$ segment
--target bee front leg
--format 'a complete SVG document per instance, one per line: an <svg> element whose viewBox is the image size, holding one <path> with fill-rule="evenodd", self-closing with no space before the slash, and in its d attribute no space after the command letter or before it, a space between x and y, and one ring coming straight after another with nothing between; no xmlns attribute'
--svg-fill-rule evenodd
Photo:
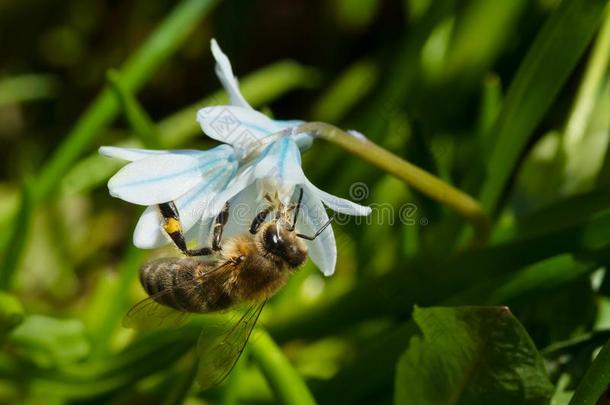
<svg viewBox="0 0 610 405"><path fill-rule="evenodd" d="M221 211L216 218L213 230L213 236L212 249L215 251L221 251L221 246L222 236L224 228L228 220L229 214L229 204L230 203L226 202Z"/></svg>
<svg viewBox="0 0 610 405"><path fill-rule="evenodd" d="M252 234L256 234L258 230L262 224L265 220L268 214L272 211L273 207L268 207L258 213L255 217L251 224L249 231Z"/></svg>
<svg viewBox="0 0 610 405"><path fill-rule="evenodd" d="M182 252L184 254L188 256L200 256L209 255L213 253L212 249L208 247L204 247L196 249L189 249L187 247L178 211L173 201L157 205L163 218L163 228L170 237L174 243Z"/></svg>

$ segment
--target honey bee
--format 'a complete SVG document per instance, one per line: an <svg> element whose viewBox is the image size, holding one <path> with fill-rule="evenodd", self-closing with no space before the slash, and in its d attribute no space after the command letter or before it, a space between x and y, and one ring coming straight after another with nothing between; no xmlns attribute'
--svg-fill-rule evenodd
<svg viewBox="0 0 610 405"><path fill-rule="evenodd" d="M178 326L192 313L208 314L246 305L247 309L236 322L227 322L211 344L203 331L198 342L199 367L198 382L204 389L221 383L234 367L246 344L266 301L286 283L290 274L296 271L307 259L307 247L301 239L314 240L331 224L332 218L312 236L297 233L295 229L303 194L302 188L297 203L287 206L267 196L268 206L256 215L251 224L248 233L238 235L221 243L223 230L229 215L229 203L226 204L214 223L211 248L188 249L182 231L178 211L172 202L159 205L159 210L163 218L163 228L186 257L168 257L155 260L143 265L140 270L140 282L149 296L132 307L123 320L124 327L132 327L153 322ZM276 214L272 220L266 221L272 211ZM199 256L213 256L211 260L203 260ZM294 214L290 221L290 214L293 210Z"/></svg>

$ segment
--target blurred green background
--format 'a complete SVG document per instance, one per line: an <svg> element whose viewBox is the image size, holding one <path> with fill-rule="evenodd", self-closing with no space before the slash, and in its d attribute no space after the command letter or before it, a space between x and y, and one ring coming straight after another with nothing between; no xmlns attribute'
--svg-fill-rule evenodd
<svg viewBox="0 0 610 405"><path fill-rule="evenodd" d="M582 403L609 402L610 362L606 348L591 362L610 335L610 278L606 272L610 257L610 107L610 17L605 0L349 0L307 1L303 0L63 1L0 1L0 344L0 403L51 404L76 403L348 403L442 404L449 403ZM224 386L202 392L194 381L196 357L192 349L206 320L195 319L182 329L136 333L121 327L122 316L144 294L137 280L138 267L148 259L177 252L171 248L142 252L131 245L132 232L141 208L110 197L105 184L122 164L97 155L99 145L205 149L215 146L194 121L197 108L228 102L215 75L208 41L214 36L230 59L247 101L275 118L320 121L359 131L378 144L478 199L492 223L489 242L471 246L472 232L463 218L406 184L341 149L318 140L303 156L304 173L321 189L375 208L371 217L334 224L339 256L336 274L327 279L309 262L265 308L260 323L268 333L254 340ZM114 68L114 87L106 78Z"/></svg>

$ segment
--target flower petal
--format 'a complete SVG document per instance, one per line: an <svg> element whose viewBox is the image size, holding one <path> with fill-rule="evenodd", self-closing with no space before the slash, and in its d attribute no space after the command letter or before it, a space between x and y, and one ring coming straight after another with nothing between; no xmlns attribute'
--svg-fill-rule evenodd
<svg viewBox="0 0 610 405"><path fill-rule="evenodd" d="M174 155L162 155L154 157L142 159L125 166L109 180L108 185L111 195L132 203L143 205L151 205L174 200L201 181L200 160L191 157Z"/></svg>
<svg viewBox="0 0 610 405"><path fill-rule="evenodd" d="M310 133L301 132L290 136L297 144L300 150L304 151L310 148L313 142L313 135ZM274 122L278 128L284 129L292 127L297 127L305 122L301 120L274 120Z"/></svg>
<svg viewBox="0 0 610 405"><path fill-rule="evenodd" d="M239 170L239 171L227 185L224 189L215 195L214 195L203 216L208 217L215 216L222 208L227 201L231 201L236 196L251 185L255 181L254 172L254 166L248 165ZM252 199L252 204L256 203L256 198Z"/></svg>
<svg viewBox="0 0 610 405"><path fill-rule="evenodd" d="M340 198L321 190L311 183L312 182L307 181L306 188L324 203L328 207L334 211L348 215L359 216L367 216L372 212L370 207L363 206L346 199Z"/></svg>
<svg viewBox="0 0 610 405"><path fill-rule="evenodd" d="M115 158L130 161L135 161L143 159L152 156L156 156L168 153L170 152L163 150L152 150L136 148L117 147L111 146L103 146L98 149L100 154L106 157Z"/></svg>
<svg viewBox="0 0 610 405"><path fill-rule="evenodd" d="M215 217L209 217L211 218L202 219L196 222L185 234L185 240L194 244L198 248L207 246L211 246L212 229L215 221Z"/></svg>
<svg viewBox="0 0 610 405"><path fill-rule="evenodd" d="M222 204L218 209L214 209L214 204L217 195L223 191L234 177L236 169L236 165L234 162L232 167L224 167L217 170L204 182L201 182L186 193L174 201L179 213L183 229L184 233L192 228L198 221L216 217L222 207Z"/></svg>
<svg viewBox="0 0 610 405"><path fill-rule="evenodd" d="M115 158L130 161L134 161L141 160L148 157L169 154L192 155L198 155L203 152L199 150L170 150L172 151L164 150L153 150L137 148L107 146L103 146L98 149L100 154L106 157Z"/></svg>
<svg viewBox="0 0 610 405"><path fill-rule="evenodd" d="M211 39L211 50L216 62L215 71L224 88L228 93L231 105L247 108L252 108L247 102L241 93L239 89L238 81L234 75L232 69L230 62L227 56L223 53L215 39Z"/></svg>
<svg viewBox="0 0 610 405"><path fill-rule="evenodd" d="M335 269L337 256L336 243L332 226L328 226L314 241L306 241L308 248L309 256L326 277L333 274ZM304 194L301 208L301 212L297 221L297 232L308 235L314 235L320 228L326 224L329 219L328 215L321 202L313 195L306 190Z"/></svg>
<svg viewBox="0 0 610 405"><path fill-rule="evenodd" d="M214 172L205 182L201 182L174 201L179 214L183 232L186 234L187 242L193 239L201 240L205 230L201 227L207 224L209 234L209 225L221 209L211 214L210 207L215 195L224 189L233 177L236 165L234 164L222 167ZM162 219L156 204L147 208L139 220L134 233L134 244L138 247L148 249L162 246L171 242L162 229Z"/></svg>
<svg viewBox="0 0 610 405"><path fill-rule="evenodd" d="M235 173L237 164L233 159L233 149L225 145L205 152L200 151L196 154L165 153L152 156L132 162L124 167L110 179L108 186L111 194L126 201L142 205L152 205L174 200L182 195L201 182L206 183L220 170L229 170Z"/></svg>
<svg viewBox="0 0 610 405"><path fill-rule="evenodd" d="M197 113L197 119L206 135L221 142L226 143L243 150L251 149L261 140L271 134L282 130L275 122L265 115L257 111L248 108L232 106L213 106L200 109Z"/></svg>
<svg viewBox="0 0 610 405"><path fill-rule="evenodd" d="M229 213L229 217L223 233L225 239L230 238L239 234L247 233L254 217L266 206L266 201L258 197L260 196L257 183L252 183L237 194L229 201L230 206Z"/></svg>
<svg viewBox="0 0 610 405"><path fill-rule="evenodd" d="M307 182L306 178L301 167L301 158L299 149L294 140L289 137L285 137L274 142L264 148L255 164L255 169L254 176L259 179L268 178L277 182L278 186L288 190L277 190L280 191L291 191L295 185Z"/></svg>
<svg viewBox="0 0 610 405"><path fill-rule="evenodd" d="M133 237L133 242L136 247L144 249L150 249L162 246L168 244L170 241L169 237L164 233L161 227L161 216L157 206L149 206L140 217L136 225Z"/></svg>

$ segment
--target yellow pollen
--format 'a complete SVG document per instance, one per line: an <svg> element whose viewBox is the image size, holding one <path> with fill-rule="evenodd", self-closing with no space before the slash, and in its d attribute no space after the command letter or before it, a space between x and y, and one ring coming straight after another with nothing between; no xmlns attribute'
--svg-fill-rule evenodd
<svg viewBox="0 0 610 405"><path fill-rule="evenodd" d="M169 233L170 234L181 231L181 226L179 221L174 218L170 218L166 220L164 227L165 231Z"/></svg>

